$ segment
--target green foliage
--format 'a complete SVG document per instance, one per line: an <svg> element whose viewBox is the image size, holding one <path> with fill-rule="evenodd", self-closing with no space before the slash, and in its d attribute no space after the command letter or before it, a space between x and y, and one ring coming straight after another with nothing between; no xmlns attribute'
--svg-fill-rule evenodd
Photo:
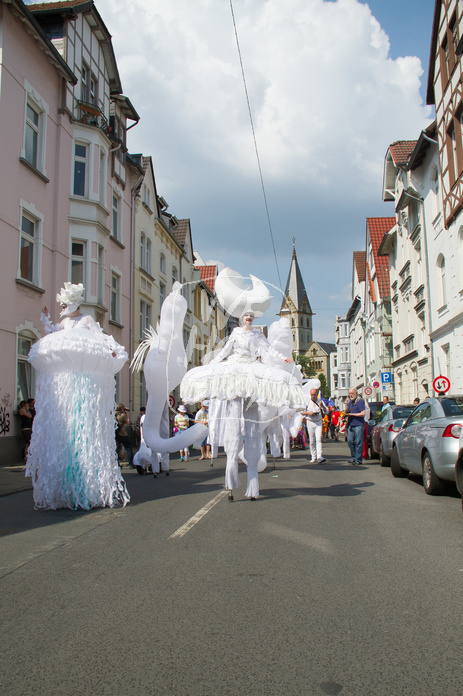
<svg viewBox="0 0 463 696"><path fill-rule="evenodd" d="M314 377L316 373L316 371L313 365L313 361L312 359L300 354L293 353L293 356L295 363L300 365L302 370L303 377L309 378Z"/></svg>
<svg viewBox="0 0 463 696"><path fill-rule="evenodd" d="M330 398L330 393L326 379L325 375L323 373L319 373L321 374L318 374L318 378L320 381L320 390L322 394L325 398Z"/></svg>

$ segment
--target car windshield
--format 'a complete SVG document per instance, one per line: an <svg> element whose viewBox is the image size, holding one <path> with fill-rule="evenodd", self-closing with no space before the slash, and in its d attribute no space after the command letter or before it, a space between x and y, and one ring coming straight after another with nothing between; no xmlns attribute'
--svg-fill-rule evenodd
<svg viewBox="0 0 463 696"><path fill-rule="evenodd" d="M414 409L411 407L398 407L393 409L393 418L396 419L403 418L407 418Z"/></svg>
<svg viewBox="0 0 463 696"><path fill-rule="evenodd" d="M440 403L444 412L445 416L463 416L463 406L457 403L454 399L445 398L440 400Z"/></svg>
<svg viewBox="0 0 463 696"><path fill-rule="evenodd" d="M370 408L370 419L378 420L381 414L382 406L383 408L383 403L381 402L372 402L368 404Z"/></svg>

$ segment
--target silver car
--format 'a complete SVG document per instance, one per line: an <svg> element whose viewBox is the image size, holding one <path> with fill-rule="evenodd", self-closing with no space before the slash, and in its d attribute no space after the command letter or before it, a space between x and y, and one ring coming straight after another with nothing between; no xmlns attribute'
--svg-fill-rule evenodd
<svg viewBox="0 0 463 696"><path fill-rule="evenodd" d="M405 421L417 406L394 406L384 409L378 421L372 430L371 439L371 446L372 456L379 456L381 466L389 466L392 452L392 443L398 433L401 429Z"/></svg>
<svg viewBox="0 0 463 696"><path fill-rule="evenodd" d="M458 454L460 433L463 426L463 408L453 398L438 397L427 399L418 405L404 424L402 429L394 439L391 460L391 471L394 477L406 477L409 472L422 475L424 489L427 494L434 495L444 491L444 481L455 481L455 464Z"/></svg>

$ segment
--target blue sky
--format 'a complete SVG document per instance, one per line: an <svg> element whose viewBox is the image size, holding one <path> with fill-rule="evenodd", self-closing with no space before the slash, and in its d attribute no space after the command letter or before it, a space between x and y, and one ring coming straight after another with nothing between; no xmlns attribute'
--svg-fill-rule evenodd
<svg viewBox="0 0 463 696"><path fill-rule="evenodd" d="M397 140L415 139L435 115L425 100L434 0L232 0L273 231L281 285L284 289L291 259L293 234L307 292L314 312L314 339L334 342L334 317L349 309L353 251L364 249L366 217L394 215L393 207L381 199L383 161L389 144ZM206 262L217 262L275 285L280 285L270 237L228 0L96 0L96 5L111 34L124 90L142 118L130 132L129 150L153 156L158 191L169 203L169 212L191 220L194 246ZM281 305L281 293L274 291L275 300L263 319L270 323Z"/></svg>

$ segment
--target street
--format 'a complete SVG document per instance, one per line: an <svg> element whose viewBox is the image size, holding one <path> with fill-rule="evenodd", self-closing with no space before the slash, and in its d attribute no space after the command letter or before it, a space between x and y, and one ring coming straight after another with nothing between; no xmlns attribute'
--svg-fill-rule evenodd
<svg viewBox="0 0 463 696"><path fill-rule="evenodd" d="M173 459L171 476L141 476L126 467L124 474L132 500L126 508L74 512L70 510L34 511L31 490L0 498L0 529L2 649L0 695L11 696L291 696L346 695L357 696L457 696L463 693L461 669L461 604L463 573L461 500L456 492L440 497L426 496L419 478L397 480L374 459L357 468L346 463L350 455L346 443L328 441L324 447L327 465L309 465L310 451L293 451L291 461L278 460L259 476L262 497L254 502L244 498L246 472L241 468L241 484L231 504L222 493L225 459L222 453L212 466L196 457L186 463Z"/></svg>

